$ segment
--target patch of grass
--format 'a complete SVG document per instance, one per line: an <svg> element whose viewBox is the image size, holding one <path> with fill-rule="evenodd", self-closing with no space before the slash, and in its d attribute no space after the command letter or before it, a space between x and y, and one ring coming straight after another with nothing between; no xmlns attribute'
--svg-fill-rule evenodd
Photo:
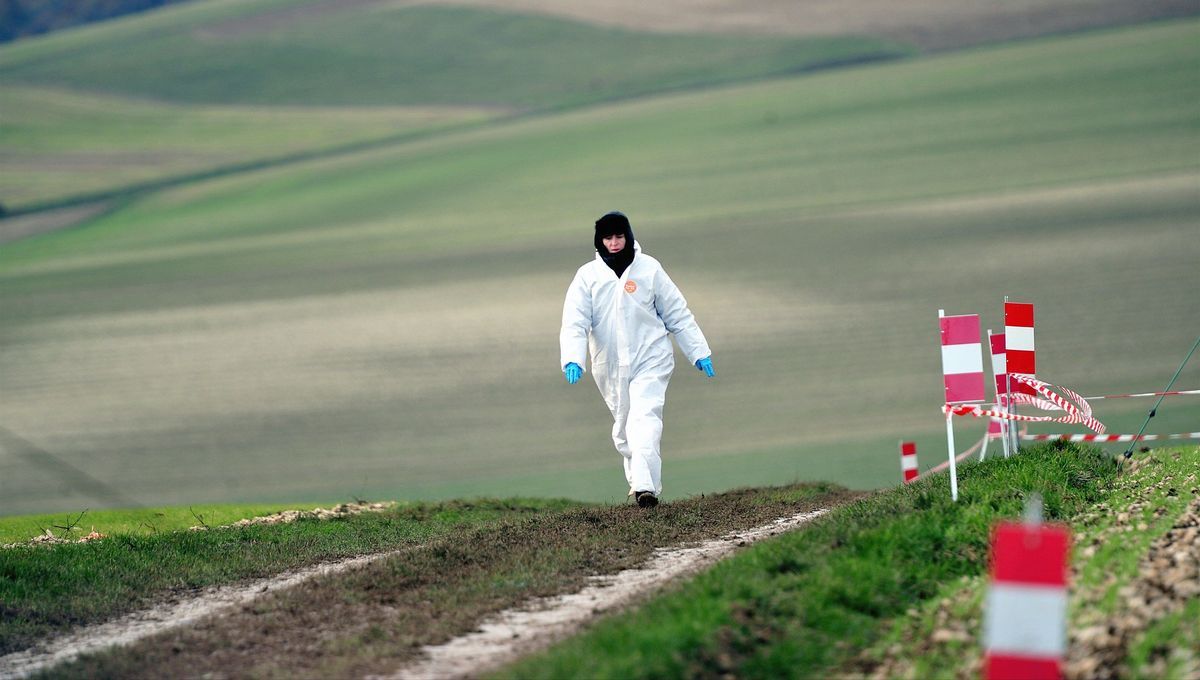
<svg viewBox="0 0 1200 680"><path fill-rule="evenodd" d="M605 574L640 565L658 548L717 537L735 529L758 526L776 518L845 501L855 495L827 485L796 485L788 487L744 490L666 503L649 512L628 504L615 507L589 507L508 519L484 527L461 527L445 537L352 573L264 597L251 608L143 641L130 648L92 656L54 670L55 677L75 677L198 674L211 670L225 673L279 677L351 677L390 672L406 660L415 658L422 645L440 643L476 628L484 617L532 598L574 591L592 575Z"/></svg>
<svg viewBox="0 0 1200 680"><path fill-rule="evenodd" d="M313 504L292 503L288 504L213 504L184 507L173 506L156 508L101 510L80 509L74 512L0 517L0 543L22 542L41 534L46 529L63 538L77 538L93 530L108 535L145 535L173 531L199 525L197 516L210 526L226 525L241 519L267 515L290 509L309 510L317 506ZM73 526L71 531L63 530L69 526Z"/></svg>
<svg viewBox="0 0 1200 680"><path fill-rule="evenodd" d="M1020 517L1026 497L1035 490L1044 497L1047 520L1064 521L1081 514L1106 493L1118 471L1112 459L1091 447L1049 445L1030 448L1019 456L960 467L960 502L951 503L945 474L842 506L804 529L755 546L696 578L677 592L658 598L633 613L603 621L588 633L499 673L499 677L542 678L575 677L684 677L731 674L740 677L826 677L864 647L882 638L893 618L937 595L945 584L986 571L990 527L996 520Z"/></svg>
<svg viewBox="0 0 1200 680"><path fill-rule="evenodd" d="M1156 622L1132 644L1127 662L1130 668L1130 677L1166 680L1189 680L1200 676L1200 624L1200 598L1192 598L1182 610L1171 614Z"/></svg>
<svg viewBox="0 0 1200 680"><path fill-rule="evenodd" d="M1139 576L1139 564L1153 542L1171 527L1192 497L1183 478L1196 472L1198 450L1169 448L1138 455L1139 467L1133 474L1126 470L1105 488L1103 496L1087 510L1072 519L1072 574L1069 585L1068 631L1076 633L1090 626L1106 626L1124 616L1119 591ZM982 605L989 578L984 573L945 584L937 595L895 619L880 638L843 667L843 672L892 677L957 677L979 675L982 655ZM1147 632L1146 641L1130 649L1130 665L1143 661L1151 649L1163 643L1162 631L1175 630L1177 616L1170 616ZM1090 653L1082 649L1069 657L1083 661ZM1187 650L1186 635L1170 648ZM1068 675L1088 676L1092 672L1079 670ZM1169 489L1178 486L1183 493L1170 493ZM1105 658L1100 663L1107 664L1114 660ZM1174 478L1170 485L1162 482Z"/></svg>
<svg viewBox="0 0 1200 680"><path fill-rule="evenodd" d="M167 595L184 595L205 587L272 575L283 571L324 561L412 546L443 536L457 527L486 525L502 518L527 517L548 510L562 510L575 504L567 501L522 499L482 500L401 506L384 513L367 513L336 521L300 520L290 524L198 531L175 531L144 535L121 534L84 544L20 547L0 550L0 654L24 649L47 635L79 625L106 620L140 608Z"/></svg>
<svg viewBox="0 0 1200 680"><path fill-rule="evenodd" d="M1155 540L1169 530L1194 495L1190 491L1198 485L1184 480L1189 474L1194 479L1200 472L1200 448L1177 449L1165 448L1146 454L1134 454L1139 466L1135 473L1123 475L1114 487L1113 493L1078 522L1079 534L1075 540L1075 557L1080 563L1073 589L1088 594L1087 600L1072 604L1072 621L1080 626L1101 624L1121 608L1120 588L1139 577L1139 564Z"/></svg>
<svg viewBox="0 0 1200 680"><path fill-rule="evenodd" d="M473 107L376 107L222 106L180 105L127 97L45 87L6 84L0 88L0 109L5 113L0 128L0 197L9 213L57 201L127 188L167 178L185 177L220 168L247 168L257 163L341 149L443 129L448 126L485 120L503 112Z"/></svg>

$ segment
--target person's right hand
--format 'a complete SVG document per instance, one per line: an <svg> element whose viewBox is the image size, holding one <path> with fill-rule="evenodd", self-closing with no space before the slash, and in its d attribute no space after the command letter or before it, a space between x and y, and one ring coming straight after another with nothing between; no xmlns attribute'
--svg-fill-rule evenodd
<svg viewBox="0 0 1200 680"><path fill-rule="evenodd" d="M570 384L574 384L579 381L583 373L583 370L577 363L571 362L564 367L563 371L567 381Z"/></svg>

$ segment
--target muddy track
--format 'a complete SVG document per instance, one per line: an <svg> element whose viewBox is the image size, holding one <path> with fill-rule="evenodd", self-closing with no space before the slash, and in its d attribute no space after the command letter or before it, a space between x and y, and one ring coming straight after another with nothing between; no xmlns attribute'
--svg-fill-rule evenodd
<svg viewBox="0 0 1200 680"><path fill-rule="evenodd" d="M737 531L695 546L659 549L646 565L611 575L593 577L584 589L570 594L536 600L520 608L507 610L481 624L478 631L435 646L427 646L422 651L424 659L408 666L389 676L373 676L403 680L461 678L476 677L524 655L545 649L553 643L571 636L592 619L637 604L649 594L675 580L695 574L727 556L739 547L795 528L826 513L826 508L804 512L744 531Z"/></svg>
<svg viewBox="0 0 1200 680"><path fill-rule="evenodd" d="M643 600L649 592L706 567L743 545L789 530L861 494L832 489L796 501L795 490L767 497L746 490L666 504L648 515L637 507L584 508L561 514L501 521L496 526L471 527L427 544L315 566L238 586L209 589L198 595L85 628L0 659L0 678L21 677L51 668L62 677L145 677L212 672L227 677L268 671L304 675L389 676L400 671L404 677L474 673L546 645L569 634L598 614ZM507 640L484 641L468 632L501 624Z"/></svg>
<svg viewBox="0 0 1200 680"><path fill-rule="evenodd" d="M289 588L317 577L343 573L398 554L404 550L397 550L320 564L241 585L209 588L194 596L162 604L124 616L113 621L86 627L75 632L49 640L30 649L0 657L0 679L20 678L71 660L83 654L100 651L116 646L127 646L155 634L190 625L206 617L213 616L246 604L269 593Z"/></svg>

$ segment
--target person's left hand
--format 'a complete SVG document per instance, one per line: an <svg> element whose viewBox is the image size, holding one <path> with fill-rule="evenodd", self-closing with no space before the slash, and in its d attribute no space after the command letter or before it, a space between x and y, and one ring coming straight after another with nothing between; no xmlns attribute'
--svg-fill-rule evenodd
<svg viewBox="0 0 1200 680"><path fill-rule="evenodd" d="M583 371L579 365L573 362L569 362L563 369L564 374L569 384L576 384L581 378Z"/></svg>
<svg viewBox="0 0 1200 680"><path fill-rule="evenodd" d="M715 374L712 362L710 356L697 360L695 364L696 368L705 373L709 377L715 377Z"/></svg>

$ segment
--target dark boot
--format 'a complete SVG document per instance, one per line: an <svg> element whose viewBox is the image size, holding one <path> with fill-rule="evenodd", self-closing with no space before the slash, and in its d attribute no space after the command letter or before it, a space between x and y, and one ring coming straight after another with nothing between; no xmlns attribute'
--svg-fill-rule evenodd
<svg viewBox="0 0 1200 680"><path fill-rule="evenodd" d="M638 505L643 508L652 508L657 506L658 500L654 493L650 491L635 492L635 498Z"/></svg>

